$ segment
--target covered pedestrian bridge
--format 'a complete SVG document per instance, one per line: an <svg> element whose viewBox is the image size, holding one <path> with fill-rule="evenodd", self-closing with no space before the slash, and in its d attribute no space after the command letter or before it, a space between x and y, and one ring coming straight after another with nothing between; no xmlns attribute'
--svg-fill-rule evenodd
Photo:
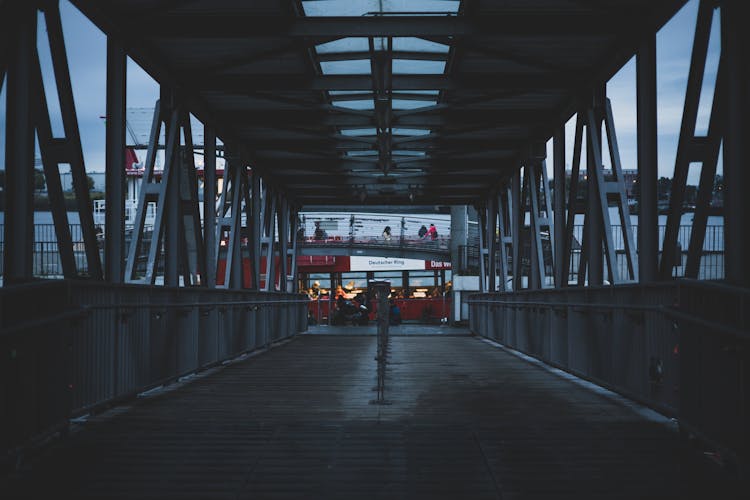
<svg viewBox="0 0 750 500"><path fill-rule="evenodd" d="M231 498L747 498L750 458L749 281L747 172L743 146L748 143L748 31L739 0L364 1L69 0L106 35L106 240L98 247L59 1L0 0L0 84L6 96L3 279L0 297L0 491L2 498ZM343 212L413 206L413 213L439 205L478 213L477 261L476 294L455 289L454 301L468 314L441 326L379 325L307 328L308 299L298 292L299 212L338 205ZM698 6L666 225L659 231L657 188L657 32L688 3ZM160 83L135 221L126 234L124 207L128 57ZM633 228L607 81L635 56L638 222ZM34 274L34 164L37 150L44 170L64 280L39 280ZM720 164L724 179L722 279L699 280L714 177ZM681 274L675 277L689 169L700 167L700 181ZM73 243L58 169L70 165L83 241ZM459 224L451 224L449 258L458 259ZM721 41L714 72L706 69L712 37ZM196 154L203 157L204 183L196 177ZM191 114L204 125L200 141L191 126ZM576 214L584 214L583 233L575 235ZM155 204L152 226L144 224L149 203ZM379 315L388 309L384 293L378 291Z"/></svg>

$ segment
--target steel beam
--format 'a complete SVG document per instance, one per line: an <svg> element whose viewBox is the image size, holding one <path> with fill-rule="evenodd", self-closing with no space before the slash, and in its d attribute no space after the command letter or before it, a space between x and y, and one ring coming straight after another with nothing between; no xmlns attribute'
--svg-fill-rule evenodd
<svg viewBox="0 0 750 500"><path fill-rule="evenodd" d="M6 199L4 233L4 286L32 279L33 269L34 214L33 199L34 173L34 129L32 117L32 64L36 50L37 23L36 10L33 6L17 6L14 30L15 43L10 44L7 71L5 163L6 167L6 182L5 189Z"/></svg>
<svg viewBox="0 0 750 500"><path fill-rule="evenodd" d="M78 277L78 273L70 228L59 169L59 163L66 161L67 150L64 140L54 138L52 128L47 98L42 78L42 73L38 56L35 50L33 65L32 87L36 98L34 114L34 121L44 172L50 206L54 224L58 250L63 273L65 279L74 279Z"/></svg>
<svg viewBox="0 0 750 500"><path fill-rule="evenodd" d="M217 183L216 172L216 136L215 131L210 125L204 125L204 173L203 210L204 214L203 221L203 233L206 255L206 264L204 280L207 288L215 288L216 284L217 260L217 242L216 209Z"/></svg>
<svg viewBox="0 0 750 500"><path fill-rule="evenodd" d="M542 90L573 90L582 83L582 75L556 72L548 72L537 76L490 74L474 74L470 76L431 74L398 74L392 76L392 89L396 92L406 90L460 90L469 91L476 90L497 91L501 89L521 89L525 91ZM258 74L256 75L228 75L217 78L213 76L207 77L195 77L190 83L193 88L202 91L217 91L241 94L248 92L271 91L361 90L372 91L372 79L370 75L333 75L311 76L281 75Z"/></svg>
<svg viewBox="0 0 750 500"><path fill-rule="evenodd" d="M471 37L523 35L566 36L584 37L589 36L609 38L623 32L629 24L641 21L640 14L630 9L617 11L599 12L584 12L569 10L546 14L513 11L477 16L378 16L360 17L353 23L351 17L305 17L242 15L235 12L229 15L173 14L143 18L138 16L132 17L133 30L146 36L156 32L164 37L191 38L227 38L270 37L310 39L340 37Z"/></svg>
<svg viewBox="0 0 750 500"><path fill-rule="evenodd" d="M255 290L260 290L260 275L262 244L262 220L261 216L262 212L262 188L260 174L255 170L253 170L250 177L251 185L251 207L252 205L251 217L248 221L251 226L251 240L250 244L251 252L251 287Z"/></svg>
<svg viewBox="0 0 750 500"><path fill-rule="evenodd" d="M520 274L521 272L521 243L520 232L523 225L523 215L521 205L521 173L519 169L511 178L511 193L510 212L512 247L512 262L513 284L513 291L520 291L522 283Z"/></svg>
<svg viewBox="0 0 750 500"><path fill-rule="evenodd" d="M557 238L551 239L554 249L555 260L554 265L554 274L555 286L559 288L567 286L569 269L569 258L565 260L566 255L565 246L566 225L565 202L565 182L566 178L565 165L565 128L564 124L556 128L553 138L553 155L554 209L554 233ZM575 207L568 207L573 212ZM574 189L571 184L571 192Z"/></svg>
<svg viewBox="0 0 750 500"><path fill-rule="evenodd" d="M279 291L283 292L287 292L288 259L290 224L290 220L291 216L289 203L284 196L279 196L280 209L277 214L278 218L278 225L279 235L278 239L279 267Z"/></svg>
<svg viewBox="0 0 750 500"><path fill-rule="evenodd" d="M658 224L657 189L658 166L657 145L657 104L656 81L656 34L652 33L646 36L639 47L636 55L637 115L638 195L638 242L639 282L644 283L655 281L658 276Z"/></svg>
<svg viewBox="0 0 750 500"><path fill-rule="evenodd" d="M674 265L680 264L681 256L677 254L678 233L682 215L688 174L690 163L696 161L703 161L701 155L695 156L696 149L692 146L703 139L695 137L696 124L706 62L714 5L713 1L701 0L699 5L684 105L670 196L670 205L662 248L662 257L660 263L659 275L662 280L672 279Z"/></svg>
<svg viewBox="0 0 750 500"><path fill-rule="evenodd" d="M106 125L106 164L105 197L106 201L105 224L105 278L108 282L118 284L123 282L124 274L125 247L124 242L125 220L125 121L127 72L126 53L122 44L112 37L107 37Z"/></svg>
<svg viewBox="0 0 750 500"><path fill-rule="evenodd" d="M487 292L487 279L488 275L487 270L487 238L488 228L487 211L485 206L477 206L476 209L478 216L479 258L479 292L483 293Z"/></svg>
<svg viewBox="0 0 750 500"><path fill-rule="evenodd" d="M727 102L733 103L727 109L723 150L725 189L724 211L725 217L725 276L728 281L746 287L750 286L750 244L746 233L750 223L750 197L746 192L750 179L747 166L747 146L750 142L750 65L750 33L742 13L745 7L744 2L736 0L725 0L722 4L721 18L722 28L722 55L725 59L727 68L726 95Z"/></svg>
<svg viewBox="0 0 750 500"><path fill-rule="evenodd" d="M78 213L83 237L89 276L97 281L103 279L103 273L94 224L92 203L90 197L78 124L68 63L58 3L52 2L44 6L44 14L61 113L67 148L67 152L78 209Z"/></svg>

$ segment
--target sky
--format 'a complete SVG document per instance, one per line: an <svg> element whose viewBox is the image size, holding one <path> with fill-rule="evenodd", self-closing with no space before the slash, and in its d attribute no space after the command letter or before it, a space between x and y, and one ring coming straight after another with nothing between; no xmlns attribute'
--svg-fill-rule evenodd
<svg viewBox="0 0 750 500"><path fill-rule="evenodd" d="M105 125L102 117L106 112L106 37L67 0L61 0L60 6L86 168L90 172L103 172L105 163ZM698 4L698 0L691 0L657 33L657 103L659 176L672 177L676 152ZM637 151L636 130L635 60L631 59L607 84L607 93L612 103L622 168L636 168ZM136 64L128 60L128 75L127 108L152 108L159 94L157 83ZM699 115L697 134L706 131L720 48L719 44L718 15L715 15ZM53 123L53 134L61 135L62 127L56 102L44 22L40 19L38 44ZM5 85L0 93L0 169L4 168L5 156ZM571 164L574 119L566 125L566 163ZM697 185L699 168L691 168L688 182ZM549 140L548 147L548 173L552 177L551 144Z"/></svg>

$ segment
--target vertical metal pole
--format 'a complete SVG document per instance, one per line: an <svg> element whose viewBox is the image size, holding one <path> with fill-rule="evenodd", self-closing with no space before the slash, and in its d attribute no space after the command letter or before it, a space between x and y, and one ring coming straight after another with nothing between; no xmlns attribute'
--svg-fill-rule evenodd
<svg viewBox="0 0 750 500"><path fill-rule="evenodd" d="M45 19L56 82L62 120L70 156L69 160L74 188L76 193L79 217L84 242L89 275L97 280L103 279L103 274L94 225L93 212L88 185L80 136L65 45L58 4L54 2L45 7Z"/></svg>
<svg viewBox="0 0 750 500"><path fill-rule="evenodd" d="M488 279L487 292L496 292L497 260L497 247L496 240L497 218L497 194L491 194L487 200L486 231L486 243L488 256L487 263L487 275Z"/></svg>
<svg viewBox="0 0 750 500"><path fill-rule="evenodd" d="M162 182L166 182L166 199L165 207L166 215L164 266L165 274L163 283L167 286L179 286L179 265L181 261L181 244L179 227L180 223L179 214L180 175L182 158L180 153L181 145L180 120L173 117L180 117L170 92L162 87L161 92L161 103L168 103L167 108L173 116L169 121L164 135L172 140L167 140L165 151L165 167Z"/></svg>
<svg viewBox="0 0 750 500"><path fill-rule="evenodd" d="M607 210L606 203L601 203L598 181L596 156L601 157L601 140L593 140L601 138L601 116L600 111L604 95L604 89L599 89L594 93L592 105L588 113L586 141L587 149L588 201L586 223L588 231L588 249L587 253L588 261L588 285L603 285L603 248L604 229L603 210Z"/></svg>
<svg viewBox="0 0 750 500"><path fill-rule="evenodd" d="M555 131L553 138L553 173L554 177L553 181L554 185L554 234L556 237L553 243L555 251L554 273L555 287L567 287L569 259L565 261L565 234L566 236L565 195L565 129L563 124ZM575 192L574 191L571 185L571 192Z"/></svg>
<svg viewBox="0 0 750 500"><path fill-rule="evenodd" d="M511 223L512 253L513 292L521 289L521 278L520 274L521 270L520 259L520 228L523 222L523 217L520 198L521 190L520 188L521 176L520 168L511 179L511 201L510 205L511 209L510 218Z"/></svg>
<svg viewBox="0 0 750 500"><path fill-rule="evenodd" d="M287 291L288 259L289 237L290 227L290 211L288 202L284 196L280 196L280 209L278 212L279 246L279 289L282 293Z"/></svg>
<svg viewBox="0 0 750 500"><path fill-rule="evenodd" d="M723 55L726 59L727 74L726 83L726 102L731 103L727 108L723 153L725 185L725 276L728 281L746 287L750 285L750 263L748 258L750 247L746 233L750 223L750 196L745 192L750 181L746 160L747 145L750 141L750 124L748 123L750 110L750 96L747 91L750 86L750 68L749 57L750 37L743 14L744 2L730 0L722 3L721 19L722 27L722 47Z"/></svg>
<svg viewBox="0 0 750 500"><path fill-rule="evenodd" d="M487 270L485 260L487 242L486 244L487 211L485 207L481 206L477 207L477 211L479 219L479 229L478 233L479 239L479 288L480 293L487 291Z"/></svg>
<svg viewBox="0 0 750 500"><path fill-rule="evenodd" d="M656 33L650 33L642 42L636 55L637 75L637 132L638 176L637 181L639 189L638 206L638 242L639 282L644 283L655 281L658 275L658 249L657 170L658 161L657 152L656 56Z"/></svg>
<svg viewBox="0 0 750 500"><path fill-rule="evenodd" d="M105 279L111 283L122 283L124 276L125 189L126 185L125 170L125 137L126 81L126 55L123 45L110 35L107 39L106 142L106 167L105 194L106 202L105 225Z"/></svg>
<svg viewBox="0 0 750 500"><path fill-rule="evenodd" d="M659 272L661 279L666 280L672 278L674 265L681 257L677 252L678 235L683 211L683 205L695 131L699 105L700 94L704 75L708 44L710 35L713 6L713 2L701 0L699 6L685 98L681 125L670 196L670 205L662 248L662 255Z"/></svg>
<svg viewBox="0 0 750 500"><path fill-rule="evenodd" d="M4 285L30 280L33 273L33 217L34 155L35 143L32 117L31 94L31 69L36 48L37 28L36 8L18 5L18 11L15 26L15 44L10 44L7 73L6 116L6 185L5 189L6 197L4 236Z"/></svg>
<svg viewBox="0 0 750 500"><path fill-rule="evenodd" d="M263 234L262 227L263 221L261 217L262 210L261 187L261 181L260 176L256 170L251 171L251 196L252 210L251 233L252 239L250 243L252 268L251 267L252 283L251 287L255 290L260 290L260 274L262 243L261 239Z"/></svg>
<svg viewBox="0 0 750 500"><path fill-rule="evenodd" d="M213 127L204 124L204 191L203 195L204 235L206 254L206 266L204 280L208 288L215 288L216 284L217 247L216 220L216 196L217 190L216 167L216 135Z"/></svg>

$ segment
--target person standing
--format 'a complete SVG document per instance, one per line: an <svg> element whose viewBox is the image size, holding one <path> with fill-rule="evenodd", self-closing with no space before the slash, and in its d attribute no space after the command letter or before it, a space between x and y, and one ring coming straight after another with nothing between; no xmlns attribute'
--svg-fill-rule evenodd
<svg viewBox="0 0 750 500"><path fill-rule="evenodd" d="M383 237L385 241L391 241L392 236L391 233L391 228L390 226L386 226L382 234Z"/></svg>
<svg viewBox="0 0 750 500"><path fill-rule="evenodd" d="M424 239L425 237L425 235L428 231L425 225L422 225L419 230L418 233L420 239Z"/></svg>
<svg viewBox="0 0 750 500"><path fill-rule="evenodd" d="M430 224L430 226L427 232L427 239L434 241L437 239L438 235L437 230L434 224Z"/></svg>

